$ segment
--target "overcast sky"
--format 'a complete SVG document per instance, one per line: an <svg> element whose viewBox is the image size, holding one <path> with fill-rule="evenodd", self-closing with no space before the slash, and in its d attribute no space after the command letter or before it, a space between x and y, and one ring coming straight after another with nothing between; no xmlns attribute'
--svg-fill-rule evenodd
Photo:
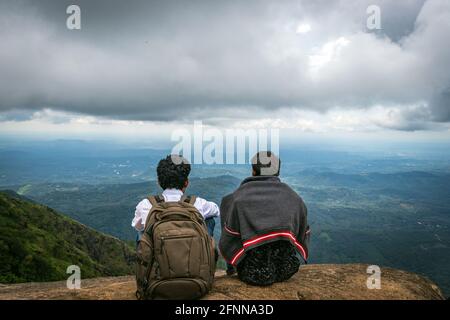
<svg viewBox="0 0 450 320"><path fill-rule="evenodd" d="M0 0L0 134L60 132L126 132L131 135L139 131L154 130L155 134L198 119L215 126L277 127L308 132L330 133L337 132L437 132L448 137L450 125L450 0L415 0L217 1L160 1ZM81 7L81 30L67 30L66 25L66 9L72 3ZM367 29L367 6L375 4L381 8L381 30L373 31Z"/></svg>

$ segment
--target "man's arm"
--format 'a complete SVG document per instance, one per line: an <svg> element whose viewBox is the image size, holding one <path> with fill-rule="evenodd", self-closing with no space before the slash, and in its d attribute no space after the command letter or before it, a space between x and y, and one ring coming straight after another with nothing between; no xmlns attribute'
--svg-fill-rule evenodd
<svg viewBox="0 0 450 320"><path fill-rule="evenodd" d="M137 205L135 211L135 215L132 221L131 226L137 230L138 231L143 231L145 227L145 220L152 206L151 205L148 200L144 199Z"/></svg>
<svg viewBox="0 0 450 320"><path fill-rule="evenodd" d="M302 243L308 247L309 243L309 239L310 229L307 218L308 212L307 208L305 204L302 199L300 206L301 217L300 218L300 226L299 231L298 238Z"/></svg>
<svg viewBox="0 0 450 320"><path fill-rule="evenodd" d="M214 202L208 201L202 198L197 197L196 201L195 201L194 205L199 211L201 213L205 220L209 218L218 217L220 216L220 211L218 206Z"/></svg>
<svg viewBox="0 0 450 320"><path fill-rule="evenodd" d="M236 237L240 237L240 231L239 220L237 219L237 215L234 204L233 200L233 196L232 194L223 198L221 203L221 207L222 217L221 215L222 232L228 233L228 234Z"/></svg>
<svg viewBox="0 0 450 320"><path fill-rule="evenodd" d="M221 227L222 229L221 238L219 242L219 248L225 260L230 264L235 256L242 250L242 244L239 225L239 221L235 207L233 198L233 194L225 196L222 200L220 209L221 211Z"/></svg>

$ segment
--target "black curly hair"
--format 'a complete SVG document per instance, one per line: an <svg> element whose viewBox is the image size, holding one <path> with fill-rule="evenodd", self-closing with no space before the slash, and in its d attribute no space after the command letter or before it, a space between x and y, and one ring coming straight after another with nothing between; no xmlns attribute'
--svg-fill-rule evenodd
<svg viewBox="0 0 450 320"><path fill-rule="evenodd" d="M183 189L187 180L191 170L191 166L186 159L179 155L169 155L164 159L160 160L157 167L157 171L158 181L160 185L163 189Z"/></svg>

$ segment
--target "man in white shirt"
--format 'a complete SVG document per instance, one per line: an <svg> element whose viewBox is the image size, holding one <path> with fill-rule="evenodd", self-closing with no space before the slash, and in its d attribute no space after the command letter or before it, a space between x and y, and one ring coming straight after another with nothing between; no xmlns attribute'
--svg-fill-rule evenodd
<svg viewBox="0 0 450 320"><path fill-rule="evenodd" d="M176 202L180 200L189 184L188 176L191 170L191 166L186 159L177 155L170 155L158 162L157 170L158 182L163 190L162 196L166 202ZM204 218L207 225L209 234L213 237L213 233L215 224L214 217L219 217L219 207L213 202L197 197L194 205ZM132 227L136 229L140 235L144 230L147 217L152 207L151 203L148 199L144 199L136 206L135 215L131 223Z"/></svg>

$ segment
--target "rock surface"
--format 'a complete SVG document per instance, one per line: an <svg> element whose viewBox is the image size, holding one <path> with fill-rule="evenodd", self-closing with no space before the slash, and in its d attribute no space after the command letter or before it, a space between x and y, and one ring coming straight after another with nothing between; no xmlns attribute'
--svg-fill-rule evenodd
<svg viewBox="0 0 450 320"><path fill-rule="evenodd" d="M412 273L388 268L381 268L381 289L367 289L366 282L369 274L365 273L368 265L354 264L346 265L310 265L301 267L300 271L289 281L262 288L247 285L241 282L235 277L227 277L221 272L217 273L214 289L204 298L208 300L253 299L281 300L360 299L380 299L387 300L391 299L414 300L444 299L440 289L428 279ZM133 276L87 279L82 281L80 290L67 290L65 282L31 283L8 285L0 285L0 299L92 299L125 300L134 299L135 281Z"/></svg>

